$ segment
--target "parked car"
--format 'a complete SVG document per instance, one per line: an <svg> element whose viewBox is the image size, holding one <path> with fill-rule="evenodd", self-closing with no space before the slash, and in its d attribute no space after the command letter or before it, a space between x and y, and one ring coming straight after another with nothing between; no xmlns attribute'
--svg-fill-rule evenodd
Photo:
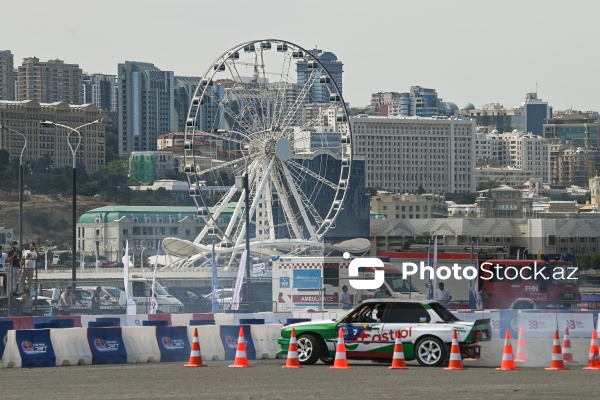
<svg viewBox="0 0 600 400"><path fill-rule="evenodd" d="M168 292L176 298L183 303L184 308L184 312L188 313L201 312L211 312L212 308L212 301L208 299L189 288L181 287L168 287Z"/></svg>
<svg viewBox="0 0 600 400"><path fill-rule="evenodd" d="M473 322L460 321L437 301L386 299L367 300L336 320L312 321L288 325L282 328L281 337L278 341L281 346L278 354L287 354L292 328L296 330L299 359L301 364L307 365L316 363L319 359L325 363L331 363L335 355L336 339L341 328L344 335L346 347L346 355L348 359L392 360L395 337L399 331L403 343L404 356L407 361L416 360L423 366L440 366L448 362L453 333L457 332L462 357L480 358L480 347L478 342L491 341L490 319L480 319Z"/></svg>
<svg viewBox="0 0 600 400"><path fill-rule="evenodd" d="M217 290L217 297L219 305L219 310L229 310L233 301L233 293L234 289L221 288ZM212 298L213 292L203 296L212 303ZM242 295L241 293L241 297L243 297Z"/></svg>

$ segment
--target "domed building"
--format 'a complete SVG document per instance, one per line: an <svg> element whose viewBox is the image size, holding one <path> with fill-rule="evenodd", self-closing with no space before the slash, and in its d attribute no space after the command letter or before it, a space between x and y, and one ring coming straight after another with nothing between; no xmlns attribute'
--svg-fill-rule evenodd
<svg viewBox="0 0 600 400"><path fill-rule="evenodd" d="M472 103L468 103L461 109L464 111L471 111L476 109L476 108Z"/></svg>

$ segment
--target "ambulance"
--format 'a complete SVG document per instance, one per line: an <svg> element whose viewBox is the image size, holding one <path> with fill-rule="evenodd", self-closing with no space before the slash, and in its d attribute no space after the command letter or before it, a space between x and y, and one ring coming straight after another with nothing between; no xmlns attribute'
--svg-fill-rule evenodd
<svg viewBox="0 0 600 400"><path fill-rule="evenodd" d="M348 286L351 300L355 306L366 300L374 297L375 289L367 290L356 290L349 283L348 267L351 261L340 257L280 257L272 262L273 286L273 299L277 305L276 311L321 311L329 309L341 309L340 296L344 285ZM399 268L389 263L384 263L384 272L385 276L384 289L388 298L407 299L426 299L426 295L418 290L409 279L403 279ZM360 268L359 276L352 279L374 279L374 270L369 268Z"/></svg>

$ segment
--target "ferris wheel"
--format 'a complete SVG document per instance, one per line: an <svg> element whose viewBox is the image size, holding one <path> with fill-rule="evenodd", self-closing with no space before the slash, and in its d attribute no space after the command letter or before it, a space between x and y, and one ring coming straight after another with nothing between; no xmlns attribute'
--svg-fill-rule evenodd
<svg viewBox="0 0 600 400"><path fill-rule="evenodd" d="M335 226L335 221L343 207L349 184L352 156L352 135L348 112L339 84L327 69L317 50L307 50L293 43L281 40L269 39L246 42L231 48L218 57L204 73L193 95L186 122L184 150L185 169L201 228L192 244L173 238L164 239L165 249L173 254L206 255L214 241L217 253L242 251L248 234L253 249L268 247L283 254L289 254L295 249L321 245L325 234ZM208 192L204 186L218 189Z"/></svg>

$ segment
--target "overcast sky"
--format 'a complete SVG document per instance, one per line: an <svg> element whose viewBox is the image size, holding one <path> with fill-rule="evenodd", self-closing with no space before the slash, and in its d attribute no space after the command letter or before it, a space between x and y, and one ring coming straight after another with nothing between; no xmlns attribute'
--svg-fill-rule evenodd
<svg viewBox="0 0 600 400"><path fill-rule="evenodd" d="M268 38L284 39L306 48L317 47L335 53L344 64L343 97L353 106L368 104L371 93L381 91L406 92L412 84L436 89L440 97L461 107L470 102L478 107L485 103L498 102L507 107L519 106L527 92L534 92L538 82L538 97L550 103L555 109L599 110L598 50L600 2L589 0L477 0L386 0L382 1L316 0L213 0L109 0L93 1L71 0L3 0L0 4L0 49L13 51L16 67L26 57L36 56L42 61L59 58L68 63L77 63L86 72L116 74L119 61L142 61L154 63L160 69L174 71L176 75L201 76L216 58L227 49L248 40Z"/></svg>

